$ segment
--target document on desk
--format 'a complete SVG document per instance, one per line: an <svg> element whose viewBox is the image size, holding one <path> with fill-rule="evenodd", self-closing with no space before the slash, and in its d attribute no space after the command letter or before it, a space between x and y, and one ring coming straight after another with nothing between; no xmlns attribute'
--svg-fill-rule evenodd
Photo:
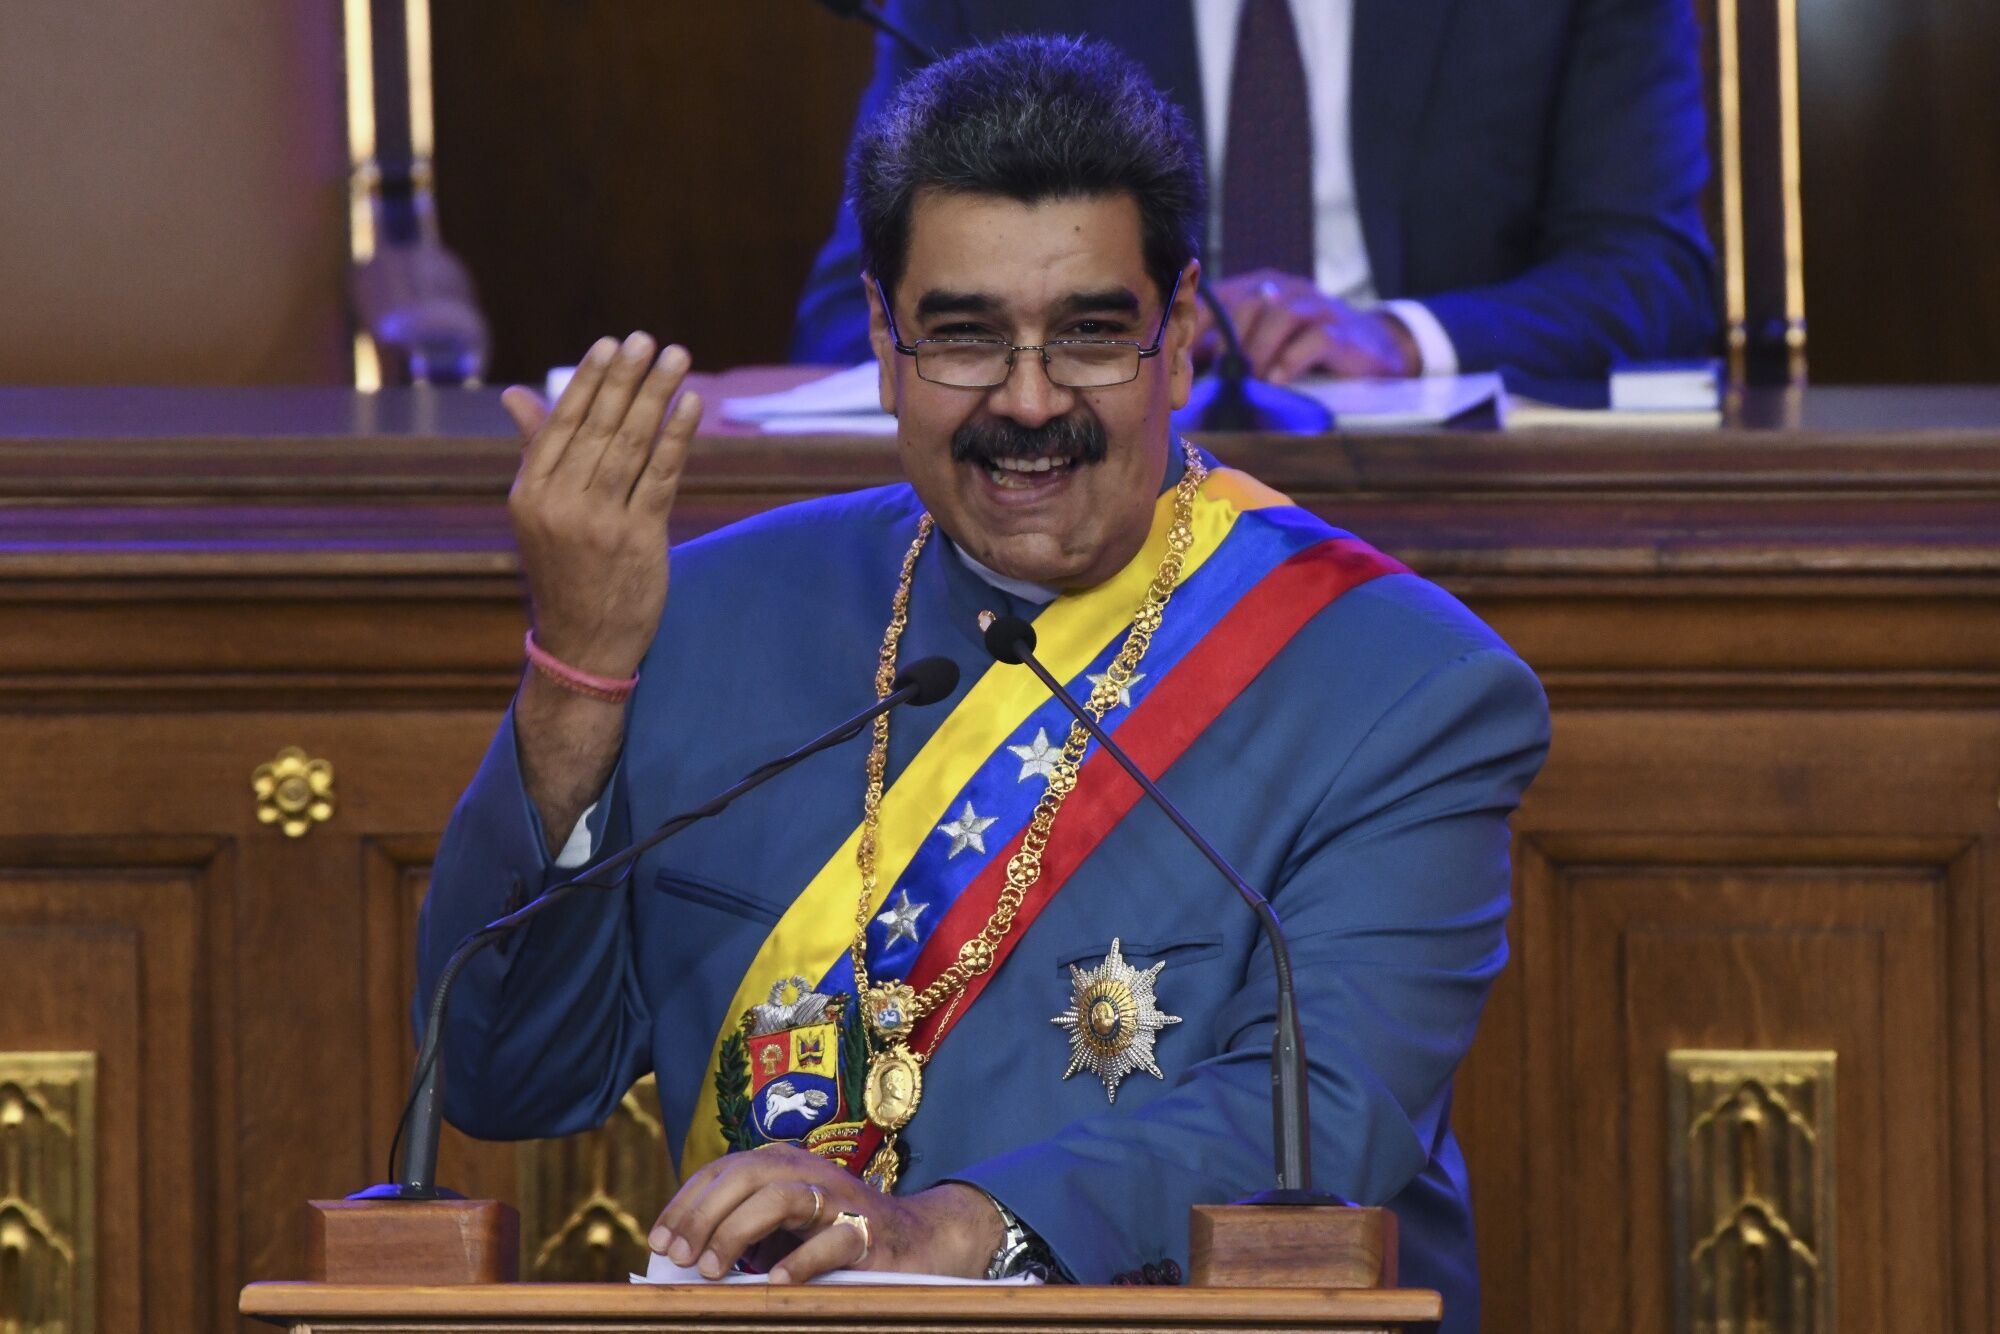
<svg viewBox="0 0 2000 1334"><path fill-rule="evenodd" d="M1503 385L1497 372L1464 374L1398 378L1343 378L1313 377L1300 380L1291 387L1321 403L1334 414L1337 430L1405 430L1441 425L1500 398Z"/></svg>
<svg viewBox="0 0 2000 1334"><path fill-rule="evenodd" d="M836 1270L809 1281L820 1284L983 1286L1014 1286L1039 1284L1041 1280L1030 1275L997 1280L971 1279L947 1276L904 1273ZM646 1275L632 1274L630 1279L633 1284L662 1285L768 1284L767 1275L733 1272L718 1280L707 1279L695 1268L677 1265L665 1256L656 1253L651 1255Z"/></svg>
<svg viewBox="0 0 2000 1334"><path fill-rule="evenodd" d="M871 361L773 393L724 399L721 405L724 417L740 423L755 424L765 433L800 434L894 434L896 418L880 410L878 363Z"/></svg>
<svg viewBox="0 0 2000 1334"><path fill-rule="evenodd" d="M1502 387L1497 373L1478 374L1391 379L1306 379L1294 387L1331 409L1341 430L1397 430L1439 425L1496 399ZM880 411L877 363L871 361L778 392L723 400L722 411L729 420L756 425L764 432L790 434L892 434L896 419Z"/></svg>

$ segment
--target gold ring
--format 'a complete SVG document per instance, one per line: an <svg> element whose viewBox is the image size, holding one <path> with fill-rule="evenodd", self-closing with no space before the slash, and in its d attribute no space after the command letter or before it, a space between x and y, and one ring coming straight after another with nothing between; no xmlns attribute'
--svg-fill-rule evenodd
<svg viewBox="0 0 2000 1334"><path fill-rule="evenodd" d="M872 1247L869 1220L861 1213L850 1211L842 1211L835 1216L833 1222L835 1226L845 1225L854 1228L859 1234L862 1244L861 1254L852 1263L859 1264L866 1260Z"/></svg>
<svg viewBox="0 0 2000 1334"><path fill-rule="evenodd" d="M813 1201L813 1209L810 1217L802 1227L810 1230L818 1224L822 1216L825 1199L824 1194L816 1184L806 1183L806 1187L811 1193Z"/></svg>

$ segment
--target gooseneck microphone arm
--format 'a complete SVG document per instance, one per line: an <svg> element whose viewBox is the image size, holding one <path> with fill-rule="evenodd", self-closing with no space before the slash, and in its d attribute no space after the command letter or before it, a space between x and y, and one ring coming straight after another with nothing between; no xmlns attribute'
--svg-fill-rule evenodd
<svg viewBox="0 0 2000 1334"><path fill-rule="evenodd" d="M1234 320L1222 302L1212 283L1205 281L1194 284L1197 295L1209 311L1218 334L1225 347L1217 362L1216 373L1219 380L1240 382L1250 377L1250 364Z"/></svg>
<svg viewBox="0 0 2000 1334"><path fill-rule="evenodd" d="M856 736L880 716L905 703L923 706L946 699L956 687L961 673L952 660L936 656L913 663L897 676L890 693L863 711L806 744L753 770L707 803L666 819L642 840L586 869L504 916L468 934L448 958L433 989L416 1064L412 1090L391 1145L388 1182L356 1193L350 1199L434 1199L449 1196L435 1184L436 1155L442 1117L438 1062L446 1008L452 984L472 956L582 889L609 889L628 875L639 858L657 845L695 823L720 813L741 796L813 755ZM398 1176L396 1149L408 1126L408 1143Z"/></svg>
<svg viewBox="0 0 2000 1334"><path fill-rule="evenodd" d="M1026 665L1218 872L1255 913L1271 951L1277 987L1277 1010L1271 1057L1277 1190L1250 1197L1255 1203L1335 1203L1313 1195L1311 1186L1309 1102L1305 1058L1288 947L1277 914L1267 898L1248 883L1221 855L1034 655L1035 635L1031 625L1018 617L996 617L984 629L984 645L999 662Z"/></svg>

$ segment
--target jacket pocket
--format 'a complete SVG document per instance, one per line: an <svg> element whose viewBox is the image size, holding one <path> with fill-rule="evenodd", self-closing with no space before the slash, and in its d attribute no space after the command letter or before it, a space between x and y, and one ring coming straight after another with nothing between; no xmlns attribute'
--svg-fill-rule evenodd
<svg viewBox="0 0 2000 1334"><path fill-rule="evenodd" d="M768 925L777 923L782 914L781 909L719 884L672 869L663 869L655 874L654 889L669 897L724 913L742 919Z"/></svg>
<svg viewBox="0 0 2000 1334"><path fill-rule="evenodd" d="M1220 933L1202 933L1148 941L1120 938L1120 953L1127 963L1148 966L1163 959L1175 964L1191 963L1219 956L1222 951L1223 939ZM1110 953L1112 940L1106 939L1099 943L1058 950L1056 961L1058 971L1066 972L1072 965L1087 969L1101 962Z"/></svg>

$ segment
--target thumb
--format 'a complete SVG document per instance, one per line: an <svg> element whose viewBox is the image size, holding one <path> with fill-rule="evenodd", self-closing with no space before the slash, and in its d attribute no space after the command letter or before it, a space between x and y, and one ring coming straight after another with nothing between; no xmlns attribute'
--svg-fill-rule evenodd
<svg viewBox="0 0 2000 1334"><path fill-rule="evenodd" d="M531 439L547 420L551 411L549 403L539 394L525 386L515 385L502 392L501 403L525 441Z"/></svg>

